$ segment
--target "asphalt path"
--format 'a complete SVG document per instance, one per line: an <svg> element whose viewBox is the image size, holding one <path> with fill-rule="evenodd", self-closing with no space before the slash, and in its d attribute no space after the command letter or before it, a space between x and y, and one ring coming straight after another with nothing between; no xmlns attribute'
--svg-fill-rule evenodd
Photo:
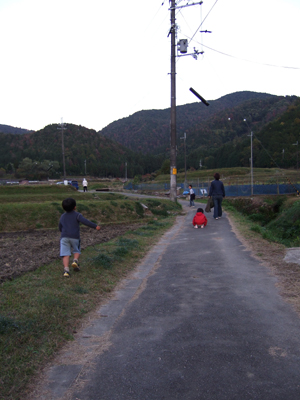
<svg viewBox="0 0 300 400"><path fill-rule="evenodd" d="M106 400L160 400L165 399L198 400L253 400L300 399L300 320L293 308L280 297L276 284L276 278L245 249L232 230L226 215L217 221L213 219L212 213L206 214L209 223L205 229L194 229L191 222L196 209L188 207L185 201L186 215L178 217L176 223L163 237L136 269L134 273L123 282L112 298L97 311L97 315L71 345L81 354L77 359L66 353L47 373L47 380L39 399Z"/></svg>

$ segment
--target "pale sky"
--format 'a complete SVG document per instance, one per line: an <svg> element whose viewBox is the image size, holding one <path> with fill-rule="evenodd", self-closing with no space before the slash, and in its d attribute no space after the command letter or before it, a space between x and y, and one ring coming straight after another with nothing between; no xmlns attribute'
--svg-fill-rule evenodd
<svg viewBox="0 0 300 400"><path fill-rule="evenodd" d="M170 21L169 0L0 0L0 123L28 129L38 130L49 124L63 122L81 125L98 131L112 122L141 110L154 109L164 109L170 107ZM177 40L189 38L189 53L195 48L205 53L196 60L191 56L177 58L177 105L199 101L189 90L191 86L207 100L212 100L233 92L247 90L282 95L300 95L300 0L204 0L202 5L187 7L177 11L176 21L178 25ZM179 6L198 1L177 0ZM213 33L200 33L199 30L207 30Z"/></svg>

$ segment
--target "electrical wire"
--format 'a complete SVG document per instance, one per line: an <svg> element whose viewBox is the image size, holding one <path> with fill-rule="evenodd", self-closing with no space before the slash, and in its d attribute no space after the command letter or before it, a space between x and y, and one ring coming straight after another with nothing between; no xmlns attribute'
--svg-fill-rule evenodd
<svg viewBox="0 0 300 400"><path fill-rule="evenodd" d="M246 59L240 58L236 56L231 55L212 48L203 44L204 43L195 42L202 46L212 51L216 52L225 56L243 61L260 65L268 66L272 67L288 69L292 69L299 70L300 68L300 67L283 66L265 63L262 63Z"/></svg>
<svg viewBox="0 0 300 400"><path fill-rule="evenodd" d="M197 29L196 31L190 40L191 42L198 31L201 27L204 22L207 18L218 1L218 0L215 1L215 2L205 17L198 28Z"/></svg>

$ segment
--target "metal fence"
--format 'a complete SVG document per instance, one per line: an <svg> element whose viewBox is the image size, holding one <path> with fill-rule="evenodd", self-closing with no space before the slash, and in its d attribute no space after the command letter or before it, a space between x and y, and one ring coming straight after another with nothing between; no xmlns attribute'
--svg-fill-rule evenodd
<svg viewBox="0 0 300 400"><path fill-rule="evenodd" d="M257 184L253 186L253 195L270 195L289 194L296 193L295 188L300 191L300 185L298 184L293 185L285 184ZM138 185L133 185L131 182L124 186L124 189L129 190L136 190L148 192L165 191L170 191L170 183L165 183L147 184L143 183ZM251 196L251 185L225 185L226 197ZM209 189L209 184L206 182L198 183L197 181L197 185L192 184L196 196L207 196ZM184 183L177 183L177 188L184 190Z"/></svg>

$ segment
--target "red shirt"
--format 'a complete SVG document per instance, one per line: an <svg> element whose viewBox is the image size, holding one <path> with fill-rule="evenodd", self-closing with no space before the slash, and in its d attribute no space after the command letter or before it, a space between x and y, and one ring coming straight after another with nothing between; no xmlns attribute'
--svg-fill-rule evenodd
<svg viewBox="0 0 300 400"><path fill-rule="evenodd" d="M193 219L193 223L194 227L196 225L202 225L206 226L207 224L207 219L205 215L201 212L197 212Z"/></svg>

